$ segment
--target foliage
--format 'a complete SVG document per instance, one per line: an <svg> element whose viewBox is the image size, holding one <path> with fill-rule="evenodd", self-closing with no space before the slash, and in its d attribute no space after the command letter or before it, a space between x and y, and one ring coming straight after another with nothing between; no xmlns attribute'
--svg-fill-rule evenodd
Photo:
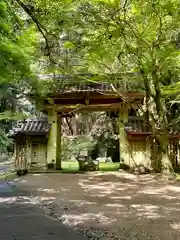
<svg viewBox="0 0 180 240"><path fill-rule="evenodd" d="M0 153L2 153L6 152L8 147L11 145L12 145L12 139L8 138L7 134L6 133L3 128L0 128Z"/></svg>
<svg viewBox="0 0 180 240"><path fill-rule="evenodd" d="M43 0L24 1L26 0L16 0L15 2L24 10L29 18L30 24L34 23L41 37L42 48L42 52L39 56L45 72L64 73L76 76L80 72L88 72L95 73L101 76L105 74L106 76L111 75L108 79L112 85L117 81L117 76L126 81L138 82L146 94L146 99L145 108L143 109L145 118L152 131L158 150L159 155L155 157L155 161L161 169L166 168L172 171L172 166L167 156L168 146L168 132L171 125L168 121L171 109L167 104L167 101L175 99L172 93L177 92L177 88L179 80L179 70L180 65L179 58L179 35L180 15L179 0L163 0L149 1L145 0L121 1L112 0L110 1L104 0L76 1L68 0L64 1L60 0L47 0L45 5ZM164 98L164 87L169 87L172 83L175 87L175 91L169 88L168 98ZM100 79L95 77L89 80L97 82ZM127 90L125 84L123 90ZM87 79L83 77L83 82Z"/></svg>
<svg viewBox="0 0 180 240"><path fill-rule="evenodd" d="M31 64L34 59L33 56L35 49L34 44L35 42L31 34L31 30L29 27L28 29L23 26L24 23L18 15L15 8L11 6L11 3L5 0L1 0L0 3L0 53L1 51L0 60L0 121L1 127L0 138L1 150L5 148L9 142L6 135L9 128L11 128L12 121L20 117L16 115L17 111L22 111L22 104L21 100L24 98L26 92L32 87L32 81L29 77L33 77L32 74Z"/></svg>
<svg viewBox="0 0 180 240"><path fill-rule="evenodd" d="M136 79L141 81L143 87L146 92L146 107L144 111L147 123L150 125L153 136L156 142L156 147L159 154L153 157L154 168L158 167L160 171L164 169L172 171L172 166L167 156L168 148L168 131L170 126L167 117L167 107L163 97L162 86L171 84L179 80L179 59L180 53L176 43L176 35L179 31L179 24L180 20L179 15L180 10L178 1L165 1L160 0L153 2L143 0L139 1L125 1L119 4L115 1L91 1L88 7L87 16L89 16L89 10L92 12L91 17L87 17L81 11L82 19L86 17L86 24L92 27L84 37L84 41L88 42L88 50L87 54L90 64L95 66L95 69L105 69L106 72L112 71L113 73L126 72L137 73Z"/></svg>
<svg viewBox="0 0 180 240"><path fill-rule="evenodd" d="M30 66L30 54L28 53L33 53L28 43L29 35L29 31L25 32L21 32L21 23L19 17L15 13L13 9L5 0L1 0L0 3L0 37L1 41L0 46L1 55L0 64L1 81L5 80L12 81L12 80L16 81L24 77L29 77L30 71L29 64Z"/></svg>
<svg viewBox="0 0 180 240"><path fill-rule="evenodd" d="M106 147L112 147L112 148L116 146L113 146L114 140L115 142L118 138L117 129L117 124L116 119L115 119L111 120L113 119L109 118L105 113L99 116L101 117L98 118L91 131L91 136L99 143ZM115 120L115 124L114 121L114 120Z"/></svg>
<svg viewBox="0 0 180 240"><path fill-rule="evenodd" d="M101 1L95 0L87 1L75 1L47 0L45 5L44 0L26 1L17 1L25 10L34 22L42 37L43 54L47 56L50 61L49 70L58 73L69 73L72 75L79 72L94 72L99 74L110 73L116 73L125 79L130 78L134 82L138 80L143 83L143 76L148 74L149 82L152 74L152 67L156 61L161 83L165 85L177 80L173 77L176 76L178 71L178 50L175 46L177 42L179 27L179 8L178 1L169 0L165 3L161 0L155 2L139 1L122 1L121 3L115 0L109 1ZM137 72L133 78L123 73L133 73ZM116 80L116 75L111 75L111 82ZM48 71L47 65L44 71ZM98 78L92 79L98 82ZM77 66L78 61L82 62ZM70 60L75 59L73 63Z"/></svg>
<svg viewBox="0 0 180 240"><path fill-rule="evenodd" d="M86 135L82 135L78 136L75 136L71 138L69 137L63 137L63 150L68 153L68 159L75 158L79 155L80 151L86 151L88 152L92 150L95 146L97 142L91 137ZM65 160L67 160L66 158Z"/></svg>

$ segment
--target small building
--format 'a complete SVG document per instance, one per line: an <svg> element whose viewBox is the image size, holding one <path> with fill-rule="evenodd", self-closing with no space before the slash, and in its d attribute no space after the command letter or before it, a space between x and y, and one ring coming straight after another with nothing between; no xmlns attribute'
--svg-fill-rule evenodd
<svg viewBox="0 0 180 240"><path fill-rule="evenodd" d="M46 168L47 164L47 148L48 136L50 128L50 124L48 123L47 119L35 119L31 120L27 120L20 122L19 122L17 126L12 129L11 135L14 139L14 150L15 168L18 169L42 169Z"/></svg>
<svg viewBox="0 0 180 240"><path fill-rule="evenodd" d="M143 165L151 170L152 160L153 157L151 153L152 147L152 134L150 130L149 131L149 126L147 126L143 120L138 117L130 117L129 115L128 121L125 125L125 130L129 149L128 150L129 155L126 155L126 159L125 161L127 165L132 167L136 166ZM169 144L168 148L169 156L173 165L174 169L179 169L180 165L180 133L174 130L171 132L169 132L168 141L169 139Z"/></svg>

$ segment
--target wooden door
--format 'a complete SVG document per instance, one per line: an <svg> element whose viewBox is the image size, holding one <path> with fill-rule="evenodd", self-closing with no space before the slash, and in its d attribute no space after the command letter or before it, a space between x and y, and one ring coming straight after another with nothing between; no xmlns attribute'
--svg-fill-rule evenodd
<svg viewBox="0 0 180 240"><path fill-rule="evenodd" d="M15 163L15 167L18 169L26 169L28 167L27 156L27 144L25 139L21 139L17 141L16 144L16 150Z"/></svg>
<svg viewBox="0 0 180 240"><path fill-rule="evenodd" d="M32 150L31 154L32 154L31 162L34 166L35 163L37 166L38 162L38 144L32 143Z"/></svg>
<svg viewBox="0 0 180 240"><path fill-rule="evenodd" d="M47 161L46 158L47 160L47 144L40 144L39 147L39 165L46 165Z"/></svg>
<svg viewBox="0 0 180 240"><path fill-rule="evenodd" d="M33 143L32 146L32 164L35 164L40 166L45 165L46 165L47 153L47 144L42 143L40 144L36 143L38 144Z"/></svg>

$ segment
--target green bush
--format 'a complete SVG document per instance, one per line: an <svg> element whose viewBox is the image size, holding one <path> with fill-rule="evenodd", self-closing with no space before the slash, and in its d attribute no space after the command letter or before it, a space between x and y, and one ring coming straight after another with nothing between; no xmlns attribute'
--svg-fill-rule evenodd
<svg viewBox="0 0 180 240"><path fill-rule="evenodd" d="M82 135L81 136L69 137L63 137L62 148L62 156L64 159L64 161L70 160L73 158L77 158L81 151L85 150L89 152L88 153L92 151L95 147L97 143L97 141L92 138L94 137Z"/></svg>
<svg viewBox="0 0 180 240"><path fill-rule="evenodd" d="M0 153L8 152L7 151L8 147L12 145L12 140L10 137L9 139L5 131L0 128Z"/></svg>

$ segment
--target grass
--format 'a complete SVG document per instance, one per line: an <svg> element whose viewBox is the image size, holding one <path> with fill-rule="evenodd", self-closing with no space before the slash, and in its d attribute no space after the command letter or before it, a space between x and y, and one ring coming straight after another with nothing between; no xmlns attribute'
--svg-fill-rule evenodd
<svg viewBox="0 0 180 240"><path fill-rule="evenodd" d="M61 172L67 173L70 172L68 173L73 173L80 172L79 169L78 162L74 161L69 161L65 162L62 162L62 168ZM100 163L99 167L99 171L117 171L119 168L119 164L118 162L116 163Z"/></svg>
<svg viewBox="0 0 180 240"><path fill-rule="evenodd" d="M79 171L79 166L77 161L63 161L62 164L62 170L60 170L60 172L65 173L82 173L82 171ZM111 162L113 163L100 163L99 167L99 171L104 171L102 172L109 171L117 171L119 168L119 162L115 163ZM0 174L0 180L6 179L9 180L13 179L17 176L16 172L13 172L12 169L9 169L9 170L5 172Z"/></svg>
<svg viewBox="0 0 180 240"><path fill-rule="evenodd" d="M74 161L62 161L62 172L78 172L79 170L78 162Z"/></svg>
<svg viewBox="0 0 180 240"><path fill-rule="evenodd" d="M0 180L4 180L4 179L8 180L12 180L17 176L16 172L14 172L10 171L12 172L7 172L3 174L0 174Z"/></svg>

